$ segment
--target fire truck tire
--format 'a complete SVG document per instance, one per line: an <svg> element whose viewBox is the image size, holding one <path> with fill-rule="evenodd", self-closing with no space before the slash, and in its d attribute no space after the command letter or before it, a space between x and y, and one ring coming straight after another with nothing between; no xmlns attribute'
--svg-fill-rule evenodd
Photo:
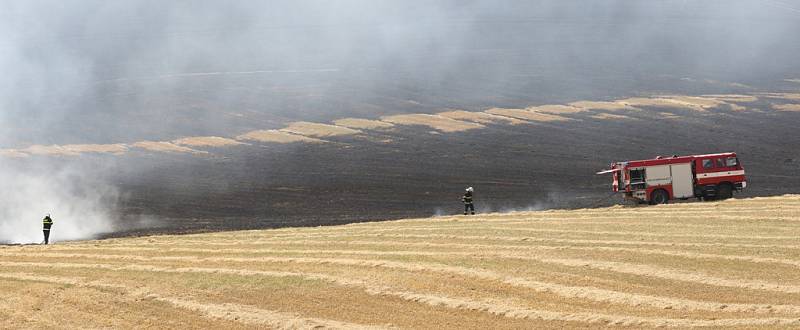
<svg viewBox="0 0 800 330"><path fill-rule="evenodd" d="M721 200L732 198L733 193L733 189L731 185L729 184L723 184L719 186L718 193L718 198Z"/></svg>
<svg viewBox="0 0 800 330"><path fill-rule="evenodd" d="M668 193L664 190L663 189L654 190L651 194L650 202L652 205L665 204L669 201L669 197Z"/></svg>

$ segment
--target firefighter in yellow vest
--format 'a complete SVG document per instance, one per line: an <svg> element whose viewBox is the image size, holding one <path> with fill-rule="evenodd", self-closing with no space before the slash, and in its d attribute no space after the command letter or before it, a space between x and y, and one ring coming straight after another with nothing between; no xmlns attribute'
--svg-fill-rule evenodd
<svg viewBox="0 0 800 330"><path fill-rule="evenodd" d="M53 221L49 214L43 218L43 224L44 243L46 246L49 242L50 231L53 224Z"/></svg>

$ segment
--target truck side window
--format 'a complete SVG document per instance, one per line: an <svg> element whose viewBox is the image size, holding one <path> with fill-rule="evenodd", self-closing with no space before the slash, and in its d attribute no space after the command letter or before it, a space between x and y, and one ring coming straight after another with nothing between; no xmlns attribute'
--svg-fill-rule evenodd
<svg viewBox="0 0 800 330"><path fill-rule="evenodd" d="M711 159L703 159L702 161L702 165L704 169L709 169L713 168L713 163Z"/></svg>
<svg viewBox="0 0 800 330"><path fill-rule="evenodd" d="M722 158L715 158L716 167L719 168L726 167L725 162L726 161Z"/></svg>
<svg viewBox="0 0 800 330"><path fill-rule="evenodd" d="M738 159L735 157L728 157L726 160L726 165L729 167L733 167L738 166Z"/></svg>

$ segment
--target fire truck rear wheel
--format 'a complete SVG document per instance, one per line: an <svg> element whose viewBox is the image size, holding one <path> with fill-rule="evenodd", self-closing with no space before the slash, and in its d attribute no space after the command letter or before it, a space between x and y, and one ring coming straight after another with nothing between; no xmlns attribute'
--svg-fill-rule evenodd
<svg viewBox="0 0 800 330"><path fill-rule="evenodd" d="M651 193L651 203L652 205L665 204L668 202L669 198L668 194L665 190L661 189L657 190L656 190Z"/></svg>
<svg viewBox="0 0 800 330"><path fill-rule="evenodd" d="M719 186L718 193L718 198L722 200L732 198L733 192L732 186L728 184L723 184Z"/></svg>

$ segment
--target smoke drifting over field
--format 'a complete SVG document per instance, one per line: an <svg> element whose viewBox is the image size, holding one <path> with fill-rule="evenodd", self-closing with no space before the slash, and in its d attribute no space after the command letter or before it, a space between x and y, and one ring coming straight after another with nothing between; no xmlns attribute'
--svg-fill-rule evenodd
<svg viewBox="0 0 800 330"><path fill-rule="evenodd" d="M124 155L125 188L138 189L139 202L154 214L167 209L179 215L220 201L224 215L258 207L226 193L262 197L266 200L314 200L308 194L319 192L321 199L350 188L366 195L422 176L408 168L430 166L442 153L403 155L408 151L432 150L427 131L452 132L441 140L454 142L463 131L476 135L485 146L496 123L536 124L537 129L563 123L578 125L589 118L626 120L626 115L598 114L582 119L571 118L570 107L550 109L550 115L521 110L531 106L586 101L619 109L625 107L611 100L632 100L641 93L726 94L756 92L761 83L800 77L798 7L779 1L746 0L740 1L638 1L498 1L352 0L329 1L79 1L4 1L0 8L0 158L14 164L0 167L3 185L0 240L27 242L38 239L39 231L19 232L42 225L37 221L49 210L56 219L56 239L87 237L114 229L116 203L126 204L118 186L94 177L93 162L71 163L86 154ZM193 168L179 160L163 166L160 159L134 159L127 152L193 155L222 162L213 151L251 148L233 164ZM368 139L381 142L368 157L349 155L361 163L346 163L338 151L323 158L321 148L341 147L353 141L326 144L328 138ZM408 190L443 195L442 176L408 183ZM363 188L330 169L350 168L367 164L356 179L368 178ZM425 127L422 136L383 136L403 126ZM263 156L262 143L282 143L283 158ZM34 169L26 164L57 157L64 168ZM287 201L258 212L284 215L294 211ZM374 196L350 196L375 208L387 206ZM531 135L525 128L509 127L508 140ZM370 181L373 173L393 173L394 183ZM516 158L540 146L524 141L524 148L512 149ZM483 162L480 155L469 159L449 159L441 163ZM680 146L667 146L665 152L692 151ZM779 104L774 109L795 110L794 104ZM571 158L557 150L547 157ZM403 166L396 166L397 158L413 159ZM288 173L303 164L305 173ZM406 141L403 151L390 145ZM450 148L477 143L459 141ZM515 201L508 209L524 207ZM209 216L203 209L194 216Z"/></svg>
<svg viewBox="0 0 800 330"><path fill-rule="evenodd" d="M92 177L87 171L71 168L52 169L38 168L16 169L1 163L3 167L0 176L1 187L0 192L0 243L37 243L42 241L42 218L49 212L55 221L50 241L58 241L91 238L103 233L107 233L119 228L116 224L114 209L120 196L116 189Z"/></svg>
<svg viewBox="0 0 800 330"><path fill-rule="evenodd" d="M244 126L235 116L217 116L212 112L245 112L232 106L240 100L240 79L258 79L266 90L255 104L258 113L309 120L329 119L333 112L349 112L371 115L363 109L338 109L323 101L341 96L338 91L322 88L317 97L324 102L298 100L269 94L269 89L335 81L352 89L347 97L357 100L411 86L444 98L462 98L478 92L475 105L490 104L488 91L552 91L571 85L583 95L563 95L558 98L579 98L592 94L608 96L609 84L630 85L624 81L641 76L671 75L749 81L797 68L795 44L785 38L800 29L797 12L771 1L517 1L347 1L238 1L230 4L213 1L80 1L4 1L0 21L0 105L3 109L0 148L33 144L119 142L158 138L176 138L188 132L200 134L240 129ZM230 106L206 112L199 103L191 118L181 113L181 102L207 91L206 106Z"/></svg>

